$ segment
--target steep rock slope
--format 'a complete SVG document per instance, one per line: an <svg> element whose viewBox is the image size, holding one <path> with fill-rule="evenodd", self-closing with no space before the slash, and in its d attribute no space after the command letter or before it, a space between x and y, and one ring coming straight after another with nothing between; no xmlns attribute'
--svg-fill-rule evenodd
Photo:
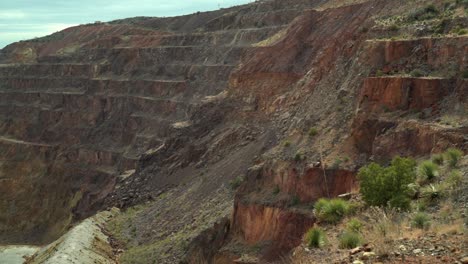
<svg viewBox="0 0 468 264"><path fill-rule="evenodd" d="M219 94L226 88L230 72L236 67L243 53L250 49L256 49L254 44L266 39L282 29L301 12L302 7L316 4L312 1L300 1L292 6L276 2L244 6L174 18L139 18L73 27L43 38L13 44L3 49L0 56L2 64L0 68L1 106L0 142L2 147L1 180L1 241L10 243L27 242L45 242L57 237L75 220L88 216L101 208L103 200L113 189L120 174L123 178L131 175L142 155L153 156L154 149L169 148L178 155L184 151L186 156L162 162L165 169L174 170L199 161L201 156L216 156L215 146L207 149L208 142L238 140L249 135L250 130L234 123L217 134L193 147L185 144L190 137L203 136L218 122L224 119L222 110L212 110L212 119L202 106L216 103ZM180 182L178 178L161 183L156 178L152 184L158 188L152 194ZM199 119L193 125L190 117L198 113L197 118L207 118L206 123ZM121 197L118 203L124 204L135 197ZM140 193L149 189L152 185L147 185Z"/></svg>
<svg viewBox="0 0 468 264"><path fill-rule="evenodd" d="M1 133L0 194L0 242L48 242L62 234L68 225L107 206L132 207L110 223L109 228L115 237L126 245L120 261L131 263L173 263L183 260L190 263L231 263L246 254L259 261L271 262L280 258L300 243L303 233L316 221L310 206L318 197L331 197L357 189L355 175L358 168L370 160L387 161L395 155L425 156L455 146L467 152L467 83L462 74L467 68L467 36L450 34L455 27L468 23L462 6L457 6L448 23L434 37L432 31L438 20L420 25L406 24L397 31L389 28L385 19L434 3L442 9L443 5L437 1L290 1L264 1L234 8L173 18L137 18L71 28L39 40L17 43L7 47L0 53ZM409 72L418 69L427 73L416 77Z"/></svg>

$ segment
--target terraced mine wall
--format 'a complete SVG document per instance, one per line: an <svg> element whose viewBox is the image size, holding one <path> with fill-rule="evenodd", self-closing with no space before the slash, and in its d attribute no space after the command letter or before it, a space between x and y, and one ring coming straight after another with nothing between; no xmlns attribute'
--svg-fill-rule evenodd
<svg viewBox="0 0 468 264"><path fill-rule="evenodd" d="M159 263L232 263L248 253L265 262L279 260L300 244L304 232L317 221L309 206L320 197L333 197L357 190L356 174L360 166L372 160L386 163L395 155L425 156L455 146L467 152L467 127L460 115L466 114L468 85L462 73L467 67L467 35L453 36L449 25L439 37L416 35L409 39L392 39L393 31L380 28L378 20L385 16L404 12L406 7L395 1L361 1L357 3L311 0L280 1L276 0L173 18L134 18L74 27L41 39L16 43L3 48L0 57L0 243L47 243L59 237L73 224L106 208L117 206L123 209L123 220L110 227L113 236L126 241L121 262L138 263L150 259ZM417 76L408 73L420 68L432 74ZM446 117L461 121L444 124Z"/></svg>

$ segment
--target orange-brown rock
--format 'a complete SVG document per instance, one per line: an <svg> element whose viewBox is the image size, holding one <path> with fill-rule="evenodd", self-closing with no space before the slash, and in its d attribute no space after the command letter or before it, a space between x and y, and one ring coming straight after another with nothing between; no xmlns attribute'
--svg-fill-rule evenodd
<svg viewBox="0 0 468 264"><path fill-rule="evenodd" d="M453 65L453 68L458 71L463 71L467 62L466 58L468 55L467 36L459 36L457 37L441 37L437 38L433 37L415 39L401 40L385 40L371 41L367 42L368 55L368 63L379 70L389 71L393 70L399 72L407 70L408 71L419 68L423 66L433 70L445 68L449 65Z"/></svg>
<svg viewBox="0 0 468 264"><path fill-rule="evenodd" d="M276 257L285 252L300 244L302 237L306 230L312 226L315 221L314 217L305 213L284 208L279 208L256 204L247 204L237 201L235 204L232 223L232 231L236 236L240 236L247 244L254 245L263 242L271 242L272 249L276 250Z"/></svg>
<svg viewBox="0 0 468 264"><path fill-rule="evenodd" d="M440 126L428 124L424 124L414 121L403 122L385 132L378 135L373 142L372 153L379 159L388 159L397 155L402 156L421 156L429 154L442 152L451 147L456 147L468 152L468 145L465 138L468 133L468 128L447 128Z"/></svg>
<svg viewBox="0 0 468 264"><path fill-rule="evenodd" d="M411 110L409 109L421 110L425 108L431 108L436 109L438 104L444 97L454 90L454 80L435 78L420 78L398 77L375 77L365 79L360 95L360 99L359 108L366 112L378 112L400 110Z"/></svg>

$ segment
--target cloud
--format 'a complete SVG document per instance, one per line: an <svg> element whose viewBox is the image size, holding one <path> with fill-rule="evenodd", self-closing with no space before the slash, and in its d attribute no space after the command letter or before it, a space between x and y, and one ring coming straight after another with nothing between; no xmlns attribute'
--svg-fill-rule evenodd
<svg viewBox="0 0 468 264"><path fill-rule="evenodd" d="M0 10L0 19L4 20L9 19L23 19L27 17L27 14L20 10Z"/></svg>

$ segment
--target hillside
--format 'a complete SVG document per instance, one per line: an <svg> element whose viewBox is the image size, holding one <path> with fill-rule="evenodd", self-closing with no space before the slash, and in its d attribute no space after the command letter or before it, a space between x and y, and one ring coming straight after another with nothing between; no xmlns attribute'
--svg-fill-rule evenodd
<svg viewBox="0 0 468 264"><path fill-rule="evenodd" d="M304 243L304 234L314 225L322 226L330 237L338 237L345 223L324 224L313 207L318 198L344 196L361 206L355 216L365 222L365 215L372 212L359 191L358 170L372 162L387 166L395 156L410 157L420 163L452 148L461 151L457 165L440 165L438 184L445 182L456 170L462 180L444 189L443 200L428 205L427 213L439 220L443 208L451 208L458 233L466 235L467 180L468 122L468 5L464 0L366 1L311 0L268 0L231 8L170 18L139 17L73 27L42 38L10 44L0 52L0 244L51 245L38 252L28 263L43 263L69 251L63 241L73 241L81 223L91 226L100 242L88 246L103 249L106 263L338 263L356 260L348 258L348 249L338 249L334 239L326 248L311 250ZM443 252L444 259L434 255L408 254L409 263L434 263L459 261L468 255L464 239L453 239L457 250ZM405 258L391 253L389 258L378 258L382 262L405 262ZM102 220L100 214L114 207L121 211ZM443 240L440 227L427 232ZM419 181L422 190L437 183ZM421 197L414 195L410 206L418 205ZM414 210L399 216L410 219ZM367 239L374 252L376 242Z"/></svg>

